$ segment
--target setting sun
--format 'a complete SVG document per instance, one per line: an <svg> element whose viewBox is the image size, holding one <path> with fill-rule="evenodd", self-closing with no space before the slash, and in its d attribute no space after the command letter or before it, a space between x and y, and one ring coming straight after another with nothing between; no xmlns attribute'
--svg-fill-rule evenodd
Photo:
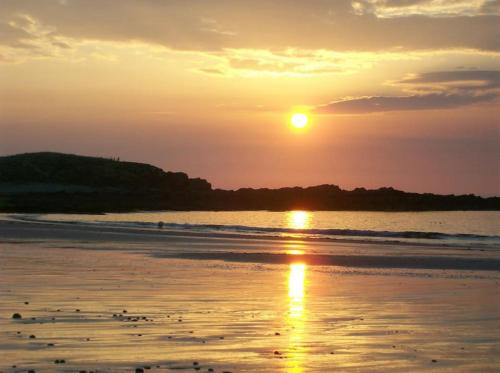
<svg viewBox="0 0 500 373"><path fill-rule="evenodd" d="M294 128L296 128L300 129L306 127L308 123L308 117L306 114L302 113L296 113L292 115L291 119L291 123Z"/></svg>

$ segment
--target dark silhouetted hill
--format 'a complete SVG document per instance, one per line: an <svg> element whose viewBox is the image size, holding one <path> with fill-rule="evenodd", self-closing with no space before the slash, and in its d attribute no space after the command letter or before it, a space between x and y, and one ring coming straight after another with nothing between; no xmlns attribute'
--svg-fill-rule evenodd
<svg viewBox="0 0 500 373"><path fill-rule="evenodd" d="M161 169L151 165L103 158L46 152L0 157L0 209L6 211L31 211L92 212L117 211L197 208L201 200L207 199L206 194L211 192L211 186L207 181L200 179L191 179L183 172L165 172Z"/></svg>
<svg viewBox="0 0 500 373"><path fill-rule="evenodd" d="M389 188L370 190L360 188L350 191L343 190L334 185L323 185L304 188L297 187L274 189L264 189L214 190L206 180L189 178L184 172L166 172L159 168L146 164L66 154L43 152L0 157L0 211L12 212L101 212L147 210L288 210L292 209L331 210L410 211L441 210L500 210L500 197L484 198L473 195L444 195L409 193Z"/></svg>

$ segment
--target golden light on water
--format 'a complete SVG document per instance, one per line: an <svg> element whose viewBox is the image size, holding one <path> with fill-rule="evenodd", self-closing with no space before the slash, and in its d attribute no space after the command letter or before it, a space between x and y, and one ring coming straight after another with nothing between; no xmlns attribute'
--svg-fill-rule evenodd
<svg viewBox="0 0 500 373"><path fill-rule="evenodd" d="M285 253L289 255L303 255L305 252L305 245L304 245L300 243L290 243L285 245L286 250Z"/></svg>
<svg viewBox="0 0 500 373"><path fill-rule="evenodd" d="M288 212L287 219L287 225L289 228L296 229L306 229L310 227L311 213L307 211L303 211L295 210L297 211L292 211Z"/></svg>
<svg viewBox="0 0 500 373"><path fill-rule="evenodd" d="M306 270L307 266L303 263L292 263L289 268L288 279L288 296L289 300L288 323L290 328L289 343L289 358L287 361L287 373L303 373L302 365L304 359L303 338L305 332L304 327Z"/></svg>
<svg viewBox="0 0 500 373"><path fill-rule="evenodd" d="M289 279L288 283L289 291L289 296L291 301L297 302L302 304L304 296L304 291L305 271L306 265L302 263L295 263L290 265Z"/></svg>

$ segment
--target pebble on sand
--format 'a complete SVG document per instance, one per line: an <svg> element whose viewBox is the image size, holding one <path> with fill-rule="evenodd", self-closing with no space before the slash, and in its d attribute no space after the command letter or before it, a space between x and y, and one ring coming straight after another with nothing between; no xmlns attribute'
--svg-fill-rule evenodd
<svg viewBox="0 0 500 373"><path fill-rule="evenodd" d="M15 313L12 315L12 319L22 319L22 317L20 313Z"/></svg>

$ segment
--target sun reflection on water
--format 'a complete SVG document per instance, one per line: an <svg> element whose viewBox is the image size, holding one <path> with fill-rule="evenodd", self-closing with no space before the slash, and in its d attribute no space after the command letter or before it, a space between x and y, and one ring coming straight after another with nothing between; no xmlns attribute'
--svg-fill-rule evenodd
<svg viewBox="0 0 500 373"><path fill-rule="evenodd" d="M302 211L296 210L298 211L289 211L287 214L287 226L290 228L300 230L304 229L308 229L310 227L311 213L307 211Z"/></svg>
<svg viewBox="0 0 500 373"><path fill-rule="evenodd" d="M290 328L289 343L289 358L287 361L288 373L303 373L302 364L304 358L303 343L304 330L305 298L305 290L306 264L302 263L292 263L289 268L288 281L288 295L289 301L288 324Z"/></svg>
<svg viewBox="0 0 500 373"><path fill-rule="evenodd" d="M304 291L305 271L306 265L302 263L295 263L290 265L289 279L288 283L289 287L290 311L296 310L296 307L300 307L300 310L303 310ZM291 317L298 316L300 318L301 314L297 315L293 312L291 312Z"/></svg>
<svg viewBox="0 0 500 373"><path fill-rule="evenodd" d="M290 244L285 244L285 253L289 255L303 255L305 252L305 245L304 245L300 243L288 243Z"/></svg>

